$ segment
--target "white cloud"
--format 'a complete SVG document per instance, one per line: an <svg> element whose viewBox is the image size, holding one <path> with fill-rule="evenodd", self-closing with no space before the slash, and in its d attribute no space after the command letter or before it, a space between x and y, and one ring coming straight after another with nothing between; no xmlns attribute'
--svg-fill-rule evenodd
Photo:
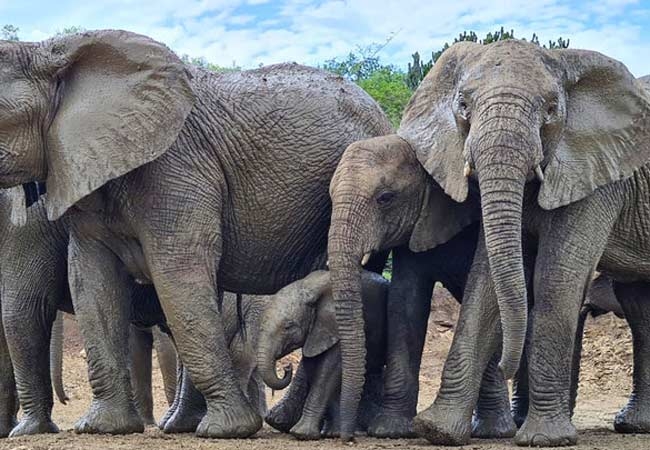
<svg viewBox="0 0 650 450"><path fill-rule="evenodd" d="M499 28L515 29L517 36L530 38L534 31L544 41L562 36L571 39L571 46L597 50L621 60L638 76L650 72L650 58L639 57L650 54L650 39L643 31L650 23L650 8L635 0L599 0L581 3L562 0L488 0L429 2L418 0L383 1L375 0L213 0L112 0L97 2L82 0L61 0L54 5L48 0L39 0L42 5L20 6L19 2L0 1L0 15L4 22L19 25L23 39L40 40L67 26L80 25L89 28L122 28L149 35L168 44L179 53L201 56L220 65L238 64L247 67L289 60L313 64L345 54L359 46L385 42L392 35L392 40L380 53L383 60L404 67L415 50L426 56L464 30L474 30L480 35Z"/></svg>

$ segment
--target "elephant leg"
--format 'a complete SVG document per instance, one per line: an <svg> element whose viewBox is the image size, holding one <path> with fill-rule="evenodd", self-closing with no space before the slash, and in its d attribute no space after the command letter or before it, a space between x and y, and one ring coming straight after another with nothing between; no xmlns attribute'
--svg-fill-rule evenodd
<svg viewBox="0 0 650 450"><path fill-rule="evenodd" d="M305 363L309 366L307 370L311 373L312 384L306 399L300 420L291 428L290 433L299 440L315 440L320 439L326 410L331 400L335 395L338 399L340 394L341 372L340 351L338 345Z"/></svg>
<svg viewBox="0 0 650 450"><path fill-rule="evenodd" d="M443 445L464 445L470 440L472 428L472 414L478 399L480 386L485 370L492 355L499 350L500 341L499 324L499 312L485 249L485 241L481 232L466 286L457 327L449 354L444 365L440 389L434 403L415 417L414 424L416 432L434 444Z"/></svg>
<svg viewBox="0 0 650 450"><path fill-rule="evenodd" d="M200 221L210 220L200 217L179 231L170 231L161 236L146 239L145 254L159 299L176 344L180 359L194 385L203 395L207 404L207 412L195 431L199 437L228 438L241 438L250 436L262 427L262 419L249 404L238 383L224 333L222 318L217 306L217 279L220 242L213 232L203 233L196 231L190 234L185 230L196 230ZM209 230L219 230L218 224L209 223ZM203 204L196 206L199 211L205 209Z"/></svg>
<svg viewBox="0 0 650 450"><path fill-rule="evenodd" d="M498 367L500 355L496 353L491 359L485 371L481 382L478 400L472 421L472 437L484 439L499 438L510 438L515 435L517 428L511 415L509 397L508 387Z"/></svg>
<svg viewBox="0 0 650 450"><path fill-rule="evenodd" d="M251 404L259 413L261 417L265 417L268 411L267 406L265 384L255 369L250 376L247 388L247 395Z"/></svg>
<svg viewBox="0 0 650 450"><path fill-rule="evenodd" d="M83 339L88 363L88 374L93 396L91 404L87 412L75 425L75 432L80 433L124 434L144 432L144 424L135 406L128 367L128 357L130 302L129 281L128 276L121 262L114 253L101 242L81 237L78 231L73 228L70 233L69 256L69 274L70 286L75 312Z"/></svg>
<svg viewBox="0 0 650 450"><path fill-rule="evenodd" d="M393 276L388 296L387 317L387 355L383 398L381 411L368 427L368 434L375 437L388 438L414 437L413 418L416 412L419 390L419 374L431 305L431 298L434 281L423 273L422 257L414 254L404 247L393 251Z"/></svg>
<svg viewBox="0 0 650 450"><path fill-rule="evenodd" d="M589 309L584 307L583 307L580 312L574 345L571 374L570 401L569 407L570 409L570 416L573 417L577 399L578 393L582 351L582 345L584 334L584 329L586 320L589 314Z"/></svg>
<svg viewBox="0 0 650 450"><path fill-rule="evenodd" d="M19 407L14 376L14 371L2 320L0 320L0 437L7 437L11 431L17 424L17 412Z"/></svg>
<svg viewBox="0 0 650 450"><path fill-rule="evenodd" d="M650 284L641 282L629 283L620 283L616 282L614 287L616 296L620 303L632 332L634 357L633 380L633 388L628 403L616 416L614 423L615 431L622 433L650 433L650 297Z"/></svg>
<svg viewBox="0 0 650 450"><path fill-rule="evenodd" d="M162 331L157 326L152 328L154 340L154 347L156 351L157 358L163 381L165 394L169 407L173 404L175 397L177 377L177 356L175 347L172 338L167 334Z"/></svg>
<svg viewBox="0 0 650 450"><path fill-rule="evenodd" d="M3 322L9 350L13 364L17 391L23 414L20 420L9 436L17 436L47 433L56 433L60 430L52 421L53 394L49 367L50 361L50 341L52 325L56 316L55 306L50 306L47 299L30 289L7 289L9 293L3 297Z"/></svg>
<svg viewBox="0 0 650 450"><path fill-rule="evenodd" d="M130 372L135 404L140 415L146 425L151 425L155 424L153 413L152 378L152 357L153 337L150 330L143 330L131 324L129 333L130 363Z"/></svg>
<svg viewBox="0 0 650 450"><path fill-rule="evenodd" d="M265 421L274 428L282 432L288 433L290 430L300 419L305 402L311 386L309 378L305 368L304 360L301 360L288 390L281 400L271 409L265 418Z"/></svg>
<svg viewBox="0 0 650 450"><path fill-rule="evenodd" d="M577 432L571 421L570 403L574 348L580 310L595 268L602 255L617 212L600 207L588 198L582 206L572 205L550 216L547 228L540 235L534 280L534 299L532 331L529 358L529 409L527 418L515 437L515 443L524 446L549 446L574 445L577 441ZM584 232L584 224L592 222L598 216L599 227L591 227L588 237Z"/></svg>
<svg viewBox="0 0 650 450"><path fill-rule="evenodd" d="M177 385L176 398L173 405L166 416L161 422L160 427L165 433L180 433L195 432L198 426L206 413L206 403L202 394L197 390L192 381L186 368L179 362L178 366L179 376L179 381Z"/></svg>
<svg viewBox="0 0 650 450"><path fill-rule="evenodd" d="M384 381L383 370L373 373L367 373L365 380L364 387L360 403L357 424L357 431L367 432L368 427L377 417L380 413L382 405L383 393L383 385Z"/></svg>

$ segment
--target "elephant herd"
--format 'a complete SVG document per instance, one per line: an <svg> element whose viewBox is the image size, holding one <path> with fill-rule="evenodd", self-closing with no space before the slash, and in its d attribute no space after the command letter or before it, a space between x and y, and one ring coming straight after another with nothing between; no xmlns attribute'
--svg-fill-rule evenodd
<svg viewBox="0 0 650 450"><path fill-rule="evenodd" d="M136 434L151 422L151 351L155 345L162 368L170 407L158 425L165 433L192 432L203 438L245 438L267 423L302 440L336 436L350 442L357 432L389 438L422 436L434 444L463 445L472 437L513 438L518 445L573 445L578 439L571 417L575 406L583 325L587 315L613 311L627 319L634 337L633 393L613 424L618 432L650 433L650 298L650 94L650 82L635 79L621 63L593 51L545 48L513 39L489 44L459 43L444 52L409 101L399 128L395 132L378 105L359 87L335 74L291 63L234 73L215 73L186 65L164 45L132 32L107 30L81 33L35 43L0 41L0 265L2 328L0 335L0 436L58 432L52 420L52 379L63 402L57 311L75 312L84 343L93 398L88 411L75 426L76 433ZM418 414L419 373L434 284L442 283L463 306L435 402ZM303 349L300 364L278 376L276 361L296 349ZM267 411L264 387L288 389L281 401ZM380 276L390 251L393 268L390 283ZM512 401L505 381L514 379Z"/></svg>

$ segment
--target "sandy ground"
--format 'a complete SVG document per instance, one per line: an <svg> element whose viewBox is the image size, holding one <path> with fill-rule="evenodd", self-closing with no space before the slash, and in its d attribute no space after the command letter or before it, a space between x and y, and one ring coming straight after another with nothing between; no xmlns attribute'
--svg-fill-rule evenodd
<svg viewBox="0 0 650 450"><path fill-rule="evenodd" d="M166 435L153 428L140 435L120 436L101 436L75 435L71 430L76 420L84 413L90 402L90 392L86 377L86 364L81 354L81 344L73 320L67 320L66 327L65 382L70 401L67 406L55 404L53 419L64 430L61 434L0 440L0 449L27 450L64 449L68 450L121 449L152 449L156 450L179 449L293 449L350 448L336 440L327 440L316 442L298 442L288 435L279 434L267 426L252 439L232 441L198 439L191 435ZM631 353L630 336L625 322L609 315L589 321L586 333L581 388L574 422L580 431L579 445L574 448L588 450L612 449L650 450L650 435L620 435L613 432L612 423L613 416L626 402L631 383ZM420 407L424 408L432 402L438 387L443 362L453 336L453 325L457 311L455 304L445 299L445 292L437 290L435 306L431 317L421 376L421 390ZM362 449L373 448L434 448L423 440L382 440L360 437L355 447ZM473 440L466 448L493 450L516 448L510 441ZM154 377L154 396L156 403L156 417L160 417L166 408L160 373L156 370ZM282 397L280 392L273 398L269 395L270 404Z"/></svg>

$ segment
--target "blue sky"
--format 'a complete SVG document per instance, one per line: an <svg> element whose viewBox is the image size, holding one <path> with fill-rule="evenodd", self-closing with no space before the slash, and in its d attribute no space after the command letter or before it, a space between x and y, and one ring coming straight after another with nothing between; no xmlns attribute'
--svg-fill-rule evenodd
<svg viewBox="0 0 650 450"><path fill-rule="evenodd" d="M21 40L41 40L68 26L82 26L87 29L110 28L126 29L148 35L167 44L178 53L204 57L211 62L226 66L235 64L247 68L284 61L315 64L334 57L342 57L355 48L393 39L378 53L383 62L405 67L415 50L426 56L463 30L474 30L480 35L503 26L514 29L518 37L530 37L535 31L543 42L560 36L571 39L571 47L597 50L623 61L636 76L650 74L650 32L650 4L650 0L596 0L583 2L564 0L313 0L0 0L0 25L7 23L19 26Z"/></svg>

